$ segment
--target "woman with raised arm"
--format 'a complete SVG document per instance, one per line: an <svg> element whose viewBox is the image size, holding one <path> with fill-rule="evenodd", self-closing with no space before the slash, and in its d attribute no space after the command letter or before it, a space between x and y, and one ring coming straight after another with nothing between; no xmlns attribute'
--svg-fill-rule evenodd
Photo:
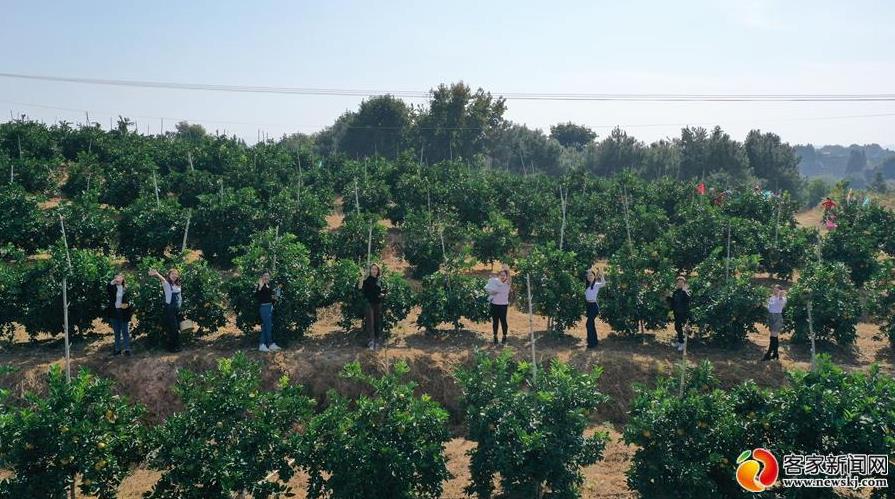
<svg viewBox="0 0 895 499"><path fill-rule="evenodd" d="M491 277L485 287L485 291L489 294L490 309L490 313L492 321L493 343L498 344L498 325L500 325L503 334L501 343L505 344L507 340L508 328L507 314L511 287L511 280L508 266L504 266L497 277Z"/></svg>
<svg viewBox="0 0 895 499"><path fill-rule="evenodd" d="M178 270L172 267L165 276L162 275L154 269L149 270L149 276L155 277L159 279L163 288L164 298L164 322L167 333L166 344L168 351L175 352L180 350L180 329L179 316L182 303L181 286L181 278Z"/></svg>
<svg viewBox="0 0 895 499"><path fill-rule="evenodd" d="M592 349L598 347L598 339L595 320L599 313L599 306L597 300L600 289L606 285L605 277L602 270L596 272L593 270L587 270L584 294L585 299L586 313L587 348Z"/></svg>
<svg viewBox="0 0 895 499"><path fill-rule="evenodd" d="M369 337L368 347L372 350L376 350L381 344L383 332L382 313L382 302L386 292L380 281L381 268L376 264L370 264L367 275L361 286L362 292L367 302L366 313L366 326Z"/></svg>
<svg viewBox="0 0 895 499"><path fill-rule="evenodd" d="M107 314L110 320L114 334L114 346L113 355L120 355L123 347L124 356L131 356L129 330L129 324L133 313L130 303L130 294L123 274L119 273L107 284Z"/></svg>
<svg viewBox="0 0 895 499"><path fill-rule="evenodd" d="M259 305L259 313L261 321L261 331L259 349L260 352L275 352L282 349L273 341L272 331L273 323L273 306L276 296L273 289L270 284L270 273L264 272L258 281L255 292L255 296Z"/></svg>
<svg viewBox="0 0 895 499"><path fill-rule="evenodd" d="M778 349L779 343L779 331L783 328L784 322L782 313L787 301L786 293L779 284L773 287L773 295L768 299L767 307L769 314L768 324L770 332L770 342L768 350L762 359L764 361L768 361L772 359L779 359Z"/></svg>

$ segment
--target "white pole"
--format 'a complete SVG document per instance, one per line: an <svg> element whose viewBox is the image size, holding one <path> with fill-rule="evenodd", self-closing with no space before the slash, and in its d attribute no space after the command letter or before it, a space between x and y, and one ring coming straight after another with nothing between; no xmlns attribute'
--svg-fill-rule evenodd
<svg viewBox="0 0 895 499"><path fill-rule="evenodd" d="M68 265L66 271L63 275L62 284L62 295L63 305L64 327L65 355L66 379L70 384L71 378L70 345L69 328L68 302L67 297L67 273L70 272L72 267L68 248L66 232L62 215L60 213L59 217L66 255L66 259Z"/></svg>
<svg viewBox="0 0 895 499"><path fill-rule="evenodd" d="M194 167L192 155L190 150L188 150L188 161L190 169L190 171L194 171Z"/></svg>
<svg viewBox="0 0 895 499"><path fill-rule="evenodd" d="M779 223L782 197L777 197L777 215L775 223L774 243L774 247L777 248L778 237Z"/></svg>
<svg viewBox="0 0 895 499"><path fill-rule="evenodd" d="M356 205L356 211L359 216L360 213L359 199L358 190L358 185L357 178L355 178L354 181L354 190Z"/></svg>
<svg viewBox="0 0 895 499"><path fill-rule="evenodd" d="M629 248L633 248L629 219L628 210L628 201L626 189L626 185L623 185L624 196L623 199L623 210L626 226L626 230Z"/></svg>
<svg viewBox="0 0 895 499"><path fill-rule="evenodd" d="M813 300L809 299L807 306L808 320L809 330L809 334L811 345L811 370L814 371L816 367L816 360L815 337L815 332L813 326L812 310L813 306Z"/></svg>
<svg viewBox="0 0 895 499"><path fill-rule="evenodd" d="M155 171L153 169L153 179L155 196L157 207L160 206L159 194L159 190Z"/></svg>
<svg viewBox="0 0 895 499"><path fill-rule="evenodd" d="M559 246L559 250L562 251L564 240L564 231L566 224L566 197L562 187L560 187L561 206L562 214L562 221L561 226Z"/></svg>
<svg viewBox="0 0 895 499"><path fill-rule="evenodd" d="M371 250L372 240L373 224L372 219L369 226L368 237L368 241L367 264L367 268L369 269L371 262Z"/></svg>
<svg viewBox="0 0 895 499"><path fill-rule="evenodd" d="M183 236L181 253L185 252L187 248L187 241L191 218L191 210L192 209L188 210L188 214L185 226L184 234Z"/></svg>
<svg viewBox="0 0 895 499"><path fill-rule="evenodd" d="M275 273L276 269L277 257L277 251L273 251L271 272ZM277 225L275 231L274 245L278 244L279 236L279 231L280 227L281 226Z"/></svg>
<svg viewBox="0 0 895 499"><path fill-rule="evenodd" d="M727 243L727 252L725 264L726 280L729 280L729 273L730 275L729 269L730 259L731 237L731 222L728 226Z"/></svg>
<svg viewBox="0 0 895 499"><path fill-rule="evenodd" d="M532 297L530 281L530 274L526 274L526 280L528 304L529 328L531 348L531 355L533 374L533 382L536 382L537 374L536 352L535 345L535 336L533 328L533 316Z"/></svg>
<svg viewBox="0 0 895 499"><path fill-rule="evenodd" d="M684 388L686 380L687 356L687 351L688 335L686 329L689 325L688 322L685 326L684 343L684 347L681 365L681 376L679 390L679 398L683 398L684 392Z"/></svg>

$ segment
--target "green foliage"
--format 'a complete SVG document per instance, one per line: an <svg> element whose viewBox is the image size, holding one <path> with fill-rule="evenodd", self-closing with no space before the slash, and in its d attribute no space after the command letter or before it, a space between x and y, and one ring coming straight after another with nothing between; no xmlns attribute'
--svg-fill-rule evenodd
<svg viewBox="0 0 895 499"><path fill-rule="evenodd" d="M550 131L550 137L556 140L562 145L566 147L571 147L580 149L588 145L596 138L597 134L587 127L582 125L578 125L571 122L567 122L551 126Z"/></svg>
<svg viewBox="0 0 895 499"><path fill-rule="evenodd" d="M472 240L472 254L481 262L491 264L496 260L507 261L514 250L519 245L519 240L515 233L515 229L510 221L496 212L492 212L486 221L475 224L469 232Z"/></svg>
<svg viewBox="0 0 895 499"><path fill-rule="evenodd" d="M598 432L588 437L584 435L591 414L609 398L598 391L599 367L588 373L579 372L560 360L554 360L547 369L539 369L535 377L531 363L513 361L511 352L505 351L496 358L478 351L473 367L457 369L456 376L463 390L463 398L469 439L476 442L477 447L469 452L471 481L465 492L483 498L492 497L494 476L500 474L502 492L513 497L537 497L578 498L583 479L579 468L596 463L600 459L608 437L605 433Z"/></svg>
<svg viewBox="0 0 895 499"><path fill-rule="evenodd" d="M116 231L118 227L114 218L116 213L114 208L100 206L98 202L96 192L92 191L84 194L70 201L65 201L59 204L54 213L62 216L65 222L65 232L69 246L76 248L94 249L109 253L117 242ZM58 221L58 216L52 217Z"/></svg>
<svg viewBox="0 0 895 499"><path fill-rule="evenodd" d="M817 340L835 340L837 344L845 346L853 344L856 337L856 327L861 315L861 303L858 291L849 277L848 269L842 263L821 261L808 264L793 287L789 291L787 307L784 313L786 318L785 331L793 332L793 341L805 342L810 340L807 307L809 300L812 304L813 328Z"/></svg>
<svg viewBox="0 0 895 499"><path fill-rule="evenodd" d="M743 450L753 448L751 435L744 432L743 423L736 414L737 400L728 393L722 391L709 363L704 360L699 366L687 370L684 388L681 393L680 374L659 379L655 388L640 386L635 387L635 397L631 404L630 417L624 431L624 442L637 446L628 474L628 485L645 497L687 498L692 497L735 497L742 491L735 480L734 458Z"/></svg>
<svg viewBox="0 0 895 499"><path fill-rule="evenodd" d="M644 330L656 330L664 328L668 323L668 309L665 298L674 285L675 274L669 261L661 256L656 250L647 248L638 250L623 248L610 258L606 274L608 284L600 293L600 317L610 325L616 332L631 335L639 332L639 321L643 321Z"/></svg>
<svg viewBox="0 0 895 499"><path fill-rule="evenodd" d="M843 263L848 267L851 280L858 287L862 286L880 268L877 259L879 249L868 225L857 226L844 221L839 221L839 226L828 233L822 240L821 253L824 259Z"/></svg>
<svg viewBox="0 0 895 499"><path fill-rule="evenodd" d="M524 310L528 310L528 294L525 276L530 276L533 312L547 317L551 332L561 334L581 320L584 309L582 272L586 269L576 268L576 257L575 253L558 250L551 242L543 247L539 246L532 249L526 257L516 262L518 276L514 283L515 291L520 300L520 307Z"/></svg>
<svg viewBox="0 0 895 499"><path fill-rule="evenodd" d="M386 228L378 220L379 216L366 213L357 214L351 211L345 218L342 225L335 232L332 242L332 254L337 258L348 259L356 261L366 261L369 239L371 255L374 259L378 258L386 242Z"/></svg>
<svg viewBox="0 0 895 499"><path fill-rule="evenodd" d="M121 211L121 216L118 227L119 241L119 251L134 264L144 257L163 258L167 251L181 248L187 215L175 200L166 198L157 203L153 197L143 197L137 199Z"/></svg>
<svg viewBox="0 0 895 499"><path fill-rule="evenodd" d="M691 286L692 295L691 302L695 305L692 310L693 319L701 334L718 343L726 345L736 345L744 342L748 334L757 332L755 323L764 321L767 312L764 306L769 295L768 290L753 283L752 278L758 267L758 256L734 258L728 263L720 256L720 251L716 251L711 257L697 266L695 270L696 277Z"/></svg>
<svg viewBox="0 0 895 499"><path fill-rule="evenodd" d="M140 423L144 411L143 407L130 405L127 400L114 393L112 383L82 370L68 383L61 367L55 364L49 371L46 395L27 394L20 408L9 405L0 399L0 468L11 471L13 476L0 481L0 495L7 497L36 497L63 498L67 496L66 487L74 485L77 476L79 493L105 499L118 497L118 486L144 454L144 430Z"/></svg>
<svg viewBox="0 0 895 499"><path fill-rule="evenodd" d="M473 322L484 322L489 316L490 312L487 294L484 290L484 283L478 278L464 274L459 270L451 268L445 268L423 279L422 288L417 297L421 310L416 322L417 326L434 332L441 323L451 323L456 331L464 327L460 319L465 318Z"/></svg>
<svg viewBox="0 0 895 499"><path fill-rule="evenodd" d="M403 251L405 259L414 266L413 272L415 277L424 277L436 272L443 261L452 254L453 249L462 237L461 231L454 217L444 213L434 214L423 211L415 211L408 212L401 226L403 237Z"/></svg>
<svg viewBox="0 0 895 499"><path fill-rule="evenodd" d="M22 321L22 311L23 301L22 296L24 284L25 273L20 265L10 264L0 261L0 339L12 340L14 329L14 323Z"/></svg>
<svg viewBox="0 0 895 499"><path fill-rule="evenodd" d="M710 255L716 247L726 247L727 239L727 224L720 212L716 208L706 205L707 201L699 199L697 205L684 208L678 215L679 219L661 237L661 244L668 256L680 271L691 270Z"/></svg>
<svg viewBox="0 0 895 499"><path fill-rule="evenodd" d="M93 250L83 249L71 249L69 253L71 260L71 268L69 269L65 250L60 242L53 248L49 259L39 260L27 268L24 280L27 284L27 293L23 293L21 322L31 338L35 338L39 333L47 333L55 336L64 332L64 323L62 283L63 275L67 275L67 292L70 334L79 335L91 330L95 319L103 317L106 306L105 285L116 271L111 258Z"/></svg>
<svg viewBox="0 0 895 499"><path fill-rule="evenodd" d="M448 413L427 395L415 396L416 383L401 381L410 369L404 361L398 361L391 372L379 378L364 374L358 362L348 364L342 372L342 378L369 386L372 393L349 400L334 391L328 392L330 403L323 412L311 419L302 441L301 458L309 473L308 498L337 497L384 499L435 498L442 494L442 483L451 477L446 465L443 446L451 438L446 426Z"/></svg>
<svg viewBox="0 0 895 499"><path fill-rule="evenodd" d="M47 235L51 230L53 234L62 234L57 230L58 224L54 227L38 206L37 198L29 194L20 185L2 185L0 189L0 211L3 215L0 219L0 245L12 244L30 254L42 247L51 239Z"/></svg>
<svg viewBox="0 0 895 499"><path fill-rule="evenodd" d="M880 270L868 284L865 288L869 291L868 310L873 320L879 324L881 333L888 337L891 345L895 347L895 261L887 260L882 263Z"/></svg>
<svg viewBox="0 0 895 499"><path fill-rule="evenodd" d="M175 389L183 404L183 409L166 419L151 435L152 447L157 449L149 461L151 468L161 471L161 477L147 497L160 498L231 498L233 493L245 492L260 497L289 492L286 484L295 472L289 459L297 457L295 426L305 423L311 414L313 401L303 394L301 387L290 383L287 377L280 378L274 391L261 390L261 364L249 361L241 352L232 357L218 360L217 368L198 374L183 370L179 371ZM272 479L273 472L277 472L277 480Z"/></svg>
<svg viewBox="0 0 895 499"><path fill-rule="evenodd" d="M157 345L163 343L167 331L164 321L164 294L158 278L148 276L148 271L153 268L164 275L171 268L177 268L182 278L182 300L181 313L183 317L194 322L196 327L193 334L201 335L213 332L226 324L225 286L222 277L202 259L192 258L187 253L167 259L148 257L141 260L131 289L132 297L131 302L138 320L132 335L147 335L150 342Z"/></svg>
<svg viewBox="0 0 895 499"><path fill-rule="evenodd" d="M294 338L300 338L316 320L317 308L325 304L326 298L333 293L328 287L330 281L326 277L326 269L312 265L308 250L291 234L277 234L275 230L267 230L253 235L246 246L239 248L239 256L233 259L236 275L229 283L229 301L236 314L236 325L247 334L253 331L256 324L260 324L259 307L254 295L259 277L265 272L271 272L271 285L280 287L280 297L274 305L273 322L273 335L276 342L284 344Z"/></svg>
<svg viewBox="0 0 895 499"><path fill-rule="evenodd" d="M260 202L254 190L247 187L237 190L225 189L219 194L207 194L199 196L199 206L194 214L192 231L203 254L211 262L224 265L229 264L235 253L236 247L246 244L257 230L264 228L260 223Z"/></svg>

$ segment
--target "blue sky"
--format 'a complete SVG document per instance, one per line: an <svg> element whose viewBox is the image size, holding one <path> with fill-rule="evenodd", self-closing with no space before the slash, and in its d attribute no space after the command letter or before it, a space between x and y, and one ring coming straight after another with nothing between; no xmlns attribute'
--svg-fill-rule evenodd
<svg viewBox="0 0 895 499"><path fill-rule="evenodd" d="M59 2L6 0L0 22L0 72L76 77L295 87L401 90L426 90L442 82L462 81L493 92L646 93L895 93L895 1L659 1L449 2L259 1ZM44 120L82 121L86 109L94 120L106 123L112 115L133 116L143 130L158 132L163 116L169 129L173 119L187 119L255 141L259 128L273 137L293 131L311 132L329 124L343 111L357 107L360 97L247 94L111 87L0 78L0 110L7 119L10 111ZM677 103L509 101L508 118L538 129L569 120L591 126L602 136L615 124L646 141L677 135L682 125L719 125L741 139L751 127L774 131L792 143L895 143L895 102L841 103Z"/></svg>

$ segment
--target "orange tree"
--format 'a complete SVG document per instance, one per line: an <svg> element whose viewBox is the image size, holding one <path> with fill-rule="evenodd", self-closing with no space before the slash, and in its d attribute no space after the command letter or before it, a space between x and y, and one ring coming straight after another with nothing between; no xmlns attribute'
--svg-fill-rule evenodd
<svg viewBox="0 0 895 499"><path fill-rule="evenodd" d="M11 471L13 475L0 481L0 497L66 497L66 487L74 487L78 476L77 488L84 494L104 499L117 497L117 487L144 455L144 431L141 421L144 411L142 407L132 405L115 393L111 382L82 370L68 383L60 365L51 368L47 378L47 392L43 395L28 393L21 404L14 405L2 399L7 395L0 390L0 468Z"/></svg>
<svg viewBox="0 0 895 499"><path fill-rule="evenodd" d="M476 442L476 448L469 451L471 482L466 489L467 493L482 498L492 497L494 477L499 473L502 491L510 497L545 497L568 498L578 497L583 480L580 468L597 462L601 457L608 435L598 432L590 436L583 435L590 417L598 406L609 399L596 388L601 372L599 367L590 372L580 372L556 359L545 369L538 369L536 377L531 363L514 361L510 352L505 351L495 358L479 351L472 367L460 367L455 374L463 392L462 402L465 409L468 438Z"/></svg>
<svg viewBox="0 0 895 499"><path fill-rule="evenodd" d="M175 389L183 405L183 409L169 417L151 433L149 441L153 450L149 459L150 468L161 471L161 477L147 496L159 498L229 498L234 493L249 493L258 498L290 492L285 485L295 472L290 459L295 458L296 427L307 420L314 402L302 393L301 387L290 383L287 377L280 378L274 391L261 390L261 364L249 360L241 352L231 358L218 359L217 368L198 374L184 370L180 371Z"/></svg>
<svg viewBox="0 0 895 499"><path fill-rule="evenodd" d="M639 322L643 321L643 327L647 330L663 329L667 324L669 311L664 299L673 287L675 275L670 262L661 256L659 252L649 247L642 249L630 249L626 245L610 258L606 274L607 286L599 293L600 317L609 324L616 332L631 335L639 332Z"/></svg>
<svg viewBox="0 0 895 499"><path fill-rule="evenodd" d="M350 497L376 499L438 498L443 490L443 482L451 477L446 465L443 446L451 438L446 426L448 413L427 395L415 396L416 383L401 381L410 369L404 361L398 361L390 372L378 378L365 374L357 362L346 365L341 375L345 379L366 386L371 394L348 399L333 391L328 396L330 403L324 411L311 419L300 442L300 460L309 473L308 498L333 497Z"/></svg>

